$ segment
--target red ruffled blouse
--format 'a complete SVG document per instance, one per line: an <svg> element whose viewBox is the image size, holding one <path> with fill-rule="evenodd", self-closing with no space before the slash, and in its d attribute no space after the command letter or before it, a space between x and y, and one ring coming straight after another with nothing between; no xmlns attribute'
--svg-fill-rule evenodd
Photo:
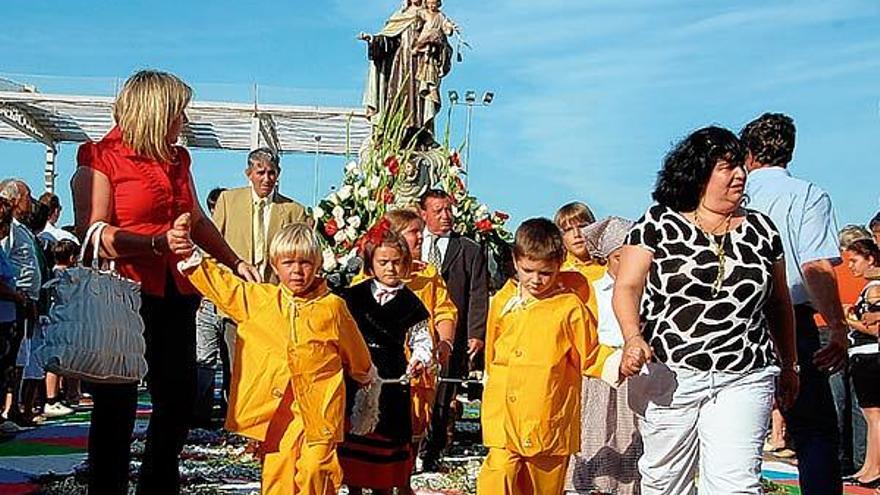
<svg viewBox="0 0 880 495"><path fill-rule="evenodd" d="M122 141L122 132L115 126L104 138L97 142L86 142L78 148L77 162L79 167L89 167L103 174L109 179L112 190L109 224L132 233L147 235L158 235L168 230L180 214L193 211L196 196L191 188L191 157L184 147L173 147L176 155L173 163L163 163L139 156ZM196 294L194 287L175 269L180 257L170 254L159 256L152 254L116 259L117 270L122 275L141 283L143 293L153 296L164 296L170 273L180 294Z"/></svg>

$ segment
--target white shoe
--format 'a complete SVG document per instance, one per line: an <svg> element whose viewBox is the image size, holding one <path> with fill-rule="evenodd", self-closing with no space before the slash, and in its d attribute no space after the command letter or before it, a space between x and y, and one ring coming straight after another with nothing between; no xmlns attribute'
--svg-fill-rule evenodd
<svg viewBox="0 0 880 495"><path fill-rule="evenodd" d="M5 420L0 423L0 435L8 435L20 433L23 429L18 425L14 422L9 420Z"/></svg>
<svg viewBox="0 0 880 495"><path fill-rule="evenodd" d="M73 414L75 411L59 402L52 404L47 404L44 408L43 415L47 418L55 418Z"/></svg>

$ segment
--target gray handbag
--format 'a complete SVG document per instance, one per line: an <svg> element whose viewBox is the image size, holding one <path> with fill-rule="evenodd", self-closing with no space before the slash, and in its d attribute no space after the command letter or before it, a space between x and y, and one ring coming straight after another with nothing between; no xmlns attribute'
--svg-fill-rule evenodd
<svg viewBox="0 0 880 495"><path fill-rule="evenodd" d="M147 366L145 358L144 324L139 312L141 304L140 287L139 283L121 276L115 269L115 263L111 261L103 268L99 256L101 233L108 224L96 221L87 231L77 265L60 272L58 276L43 287L51 289L54 301L49 311L49 320L45 330L45 340L35 353L46 370L63 376L101 383L137 383L146 376ZM89 243L93 246L91 263L87 267L83 261Z"/></svg>

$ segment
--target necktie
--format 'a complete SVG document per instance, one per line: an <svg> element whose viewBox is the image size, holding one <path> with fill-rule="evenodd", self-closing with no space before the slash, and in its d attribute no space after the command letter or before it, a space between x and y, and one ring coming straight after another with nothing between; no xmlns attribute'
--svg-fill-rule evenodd
<svg viewBox="0 0 880 495"><path fill-rule="evenodd" d="M375 297L380 306L384 306L388 302L396 296L397 290L385 289L380 288L376 292Z"/></svg>
<svg viewBox="0 0 880 495"><path fill-rule="evenodd" d="M254 234L254 263L258 265L262 263L266 257L266 239L264 215L266 204L266 199L260 199L255 204L254 213L255 217L254 220L255 229Z"/></svg>
<svg viewBox="0 0 880 495"><path fill-rule="evenodd" d="M439 268L442 262L442 258L441 253L439 247L439 236L432 235L431 244L428 256L428 262Z"/></svg>

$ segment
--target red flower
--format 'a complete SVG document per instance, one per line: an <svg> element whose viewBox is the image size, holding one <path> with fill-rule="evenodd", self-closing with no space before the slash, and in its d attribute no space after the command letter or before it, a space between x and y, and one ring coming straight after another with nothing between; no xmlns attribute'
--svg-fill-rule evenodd
<svg viewBox="0 0 880 495"><path fill-rule="evenodd" d="M390 221L384 217L374 225L357 241L356 245L359 253L363 253L366 243L370 243L374 245L380 244L386 233L390 231L391 227Z"/></svg>
<svg viewBox="0 0 880 495"><path fill-rule="evenodd" d="M477 230L484 233L492 231L494 227L492 223L488 218L485 218L475 223L475 226Z"/></svg>
<svg viewBox="0 0 880 495"><path fill-rule="evenodd" d="M331 220L325 223L324 228L325 234L332 238L339 230L335 217L331 219Z"/></svg>
<svg viewBox="0 0 880 495"><path fill-rule="evenodd" d="M505 212L501 211L495 211L495 216L502 221L507 221L510 217L510 215Z"/></svg>
<svg viewBox="0 0 880 495"><path fill-rule="evenodd" d="M392 191L385 189L382 196L383 201L386 205L394 202L395 197Z"/></svg>
<svg viewBox="0 0 880 495"><path fill-rule="evenodd" d="M454 151L450 157L450 162L453 166L460 167L461 167L461 162L460 157L457 151Z"/></svg>
<svg viewBox="0 0 880 495"><path fill-rule="evenodd" d="M391 174L397 176L399 169L399 162L396 156L392 155L385 159L384 164Z"/></svg>

